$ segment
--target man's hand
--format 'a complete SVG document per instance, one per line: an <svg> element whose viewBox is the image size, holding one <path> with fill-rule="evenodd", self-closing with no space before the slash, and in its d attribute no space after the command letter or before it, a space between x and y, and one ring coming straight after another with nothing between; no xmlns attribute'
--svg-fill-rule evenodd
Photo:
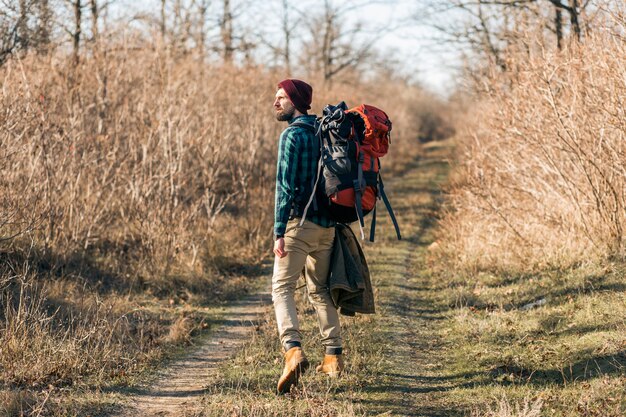
<svg viewBox="0 0 626 417"><path fill-rule="evenodd" d="M286 257L287 253L284 248L284 238L280 238L276 239L274 243L274 246L273 253L280 258Z"/></svg>

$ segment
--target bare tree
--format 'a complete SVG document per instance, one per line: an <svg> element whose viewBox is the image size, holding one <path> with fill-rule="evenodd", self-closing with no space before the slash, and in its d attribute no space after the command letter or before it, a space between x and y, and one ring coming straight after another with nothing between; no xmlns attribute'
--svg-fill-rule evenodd
<svg viewBox="0 0 626 417"><path fill-rule="evenodd" d="M502 56L502 50L498 46L498 41L491 29L489 23L489 18L486 14L483 6L483 2L479 0L477 4L477 11L476 15L478 20L481 48L486 51L492 56L495 62L501 69L506 70L507 68L506 64Z"/></svg>
<svg viewBox="0 0 626 417"><path fill-rule="evenodd" d="M97 0L89 0L90 2L89 6L91 15L92 23L92 37L93 41L97 43L98 41L99 29L98 31L99 19L99 15L100 9L99 9Z"/></svg>
<svg viewBox="0 0 626 417"><path fill-rule="evenodd" d="M185 53L187 53L189 49L187 44L194 39L193 27L198 23L192 19L196 12L195 0L190 0L192 1L180 10L181 15L180 22L179 35L180 49Z"/></svg>
<svg viewBox="0 0 626 417"><path fill-rule="evenodd" d="M40 0L36 3L37 7L37 11L39 19L39 23L36 31L37 47L40 52L47 52L51 41L50 36L51 36L53 15L49 0Z"/></svg>
<svg viewBox="0 0 626 417"><path fill-rule="evenodd" d="M565 4L560 0L548 0L558 9L566 10L570 17L570 24L575 35L577 40L580 41L581 39L581 32L579 20L580 11L579 0L569 0L569 4ZM586 3L587 4L591 3L588 0Z"/></svg>
<svg viewBox="0 0 626 417"><path fill-rule="evenodd" d="M234 46L233 27L233 15L231 11L231 7L230 0L223 0L223 11L222 16L220 22L220 28L221 38L223 46L223 58L225 63L232 63L233 59Z"/></svg>
<svg viewBox="0 0 626 417"><path fill-rule="evenodd" d="M165 39L166 33L166 0L161 0L160 11L160 30L162 38Z"/></svg>
<svg viewBox="0 0 626 417"><path fill-rule="evenodd" d="M16 18L16 13L20 11L15 9L15 5L12 3L7 4L4 0L0 9L0 65L4 63L19 47L20 45L18 33L20 23L19 18Z"/></svg>
<svg viewBox="0 0 626 417"><path fill-rule="evenodd" d="M251 53L257 45L252 40L251 31L243 26L241 17L244 15L252 2L248 0L239 1L223 0L221 4L222 8L218 21L219 33L219 40L212 49L220 54L224 62L229 64L234 61L236 52L242 52L245 60L250 60L252 56Z"/></svg>
<svg viewBox="0 0 626 417"><path fill-rule="evenodd" d="M445 2L437 1L428 1L429 9L428 16L432 20L431 25L444 35L439 41L462 44L470 47L477 55L486 57L503 70L507 70L506 58L505 54L510 45L516 42L520 22L529 22L555 35L557 48L561 49L567 28L573 41L582 41L582 36L580 20L581 12L593 4L593 0L587 0L582 3L578 0L446 0ZM464 17L451 23L447 16L451 10ZM569 15L569 27L565 28L563 16L564 12ZM422 15L415 17L423 20ZM436 20L437 15L442 19Z"/></svg>
<svg viewBox="0 0 626 417"><path fill-rule="evenodd" d="M282 53L285 67L288 73L291 73L291 46L292 34L296 26L292 23L290 23L289 6L287 0L282 0L282 7L283 11L282 18L282 31L284 38L284 45Z"/></svg>
<svg viewBox="0 0 626 417"><path fill-rule="evenodd" d="M347 1L338 6L333 5L329 0L325 0L323 11L320 15L307 18L310 34L310 39L306 44L304 50L313 51L303 58L311 69L322 74L325 82L329 82L340 73L349 68L357 68L370 54L374 45L381 35L383 29L366 28L363 21L358 21L349 27L345 24L347 15L355 12L372 2L365 2ZM392 30L386 26L385 30Z"/></svg>
<svg viewBox="0 0 626 417"><path fill-rule="evenodd" d="M557 47L560 51L562 49L563 31L562 9L558 7L555 6L555 32L557 39Z"/></svg>
<svg viewBox="0 0 626 417"><path fill-rule="evenodd" d="M82 9L83 5L82 0L66 0L72 12L74 19L73 25L74 23L73 29L66 28L66 30L69 34L72 40L72 58L74 63L77 64L79 61L79 53L82 31Z"/></svg>
<svg viewBox="0 0 626 417"><path fill-rule="evenodd" d="M32 48L42 51L46 48L50 41L49 37L52 19L52 14L49 5L48 0L21 0L17 1L3 0L0 3L0 65L2 65L10 56L18 51L23 51Z"/></svg>
<svg viewBox="0 0 626 417"><path fill-rule="evenodd" d="M197 50L200 55L204 57L206 45L206 23L208 10L210 1L208 0L197 0L197 15L196 32L195 41Z"/></svg>
<svg viewBox="0 0 626 417"><path fill-rule="evenodd" d="M17 31L18 41L23 49L27 49L30 39L30 35L28 25L28 18L30 14L30 8L31 4L26 0L19 0L19 15L17 23Z"/></svg>
<svg viewBox="0 0 626 417"><path fill-rule="evenodd" d="M108 101L109 67L107 64L107 48L103 48L99 40L100 32L99 28L101 11L105 11L111 1L99 4L98 0L89 0L89 10L91 15L92 37L93 56L96 70L96 77L98 88L97 93L94 98L94 104L97 111L97 133L101 134L105 133L107 128L106 123L108 108Z"/></svg>
<svg viewBox="0 0 626 417"><path fill-rule="evenodd" d="M292 63L293 59L292 52L292 45L297 35L297 29L302 27L302 22L304 18L304 13L295 6L291 5L289 0L281 0L279 8L269 10L271 23L262 27L257 27L254 35L260 44L271 50L274 63L278 63L282 64L288 74L292 72ZM280 29L276 31L271 29L275 27ZM281 43L277 40L282 37ZM277 15L278 19L274 19Z"/></svg>

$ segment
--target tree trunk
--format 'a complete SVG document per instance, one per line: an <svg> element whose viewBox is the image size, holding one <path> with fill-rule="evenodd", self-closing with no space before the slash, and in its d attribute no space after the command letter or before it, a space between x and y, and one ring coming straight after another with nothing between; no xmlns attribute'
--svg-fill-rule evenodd
<svg viewBox="0 0 626 417"><path fill-rule="evenodd" d="M221 34L223 46L223 58L225 63L232 63L234 47L233 46L233 36L232 15L230 7L230 0L223 0L223 18L221 24Z"/></svg>
<svg viewBox="0 0 626 417"><path fill-rule="evenodd" d="M174 19L172 27L170 31L171 37L171 45L176 49L180 47L183 42L182 39L182 28L183 22L182 11L182 7L181 0L175 0L173 5L173 9Z"/></svg>
<svg viewBox="0 0 626 417"><path fill-rule="evenodd" d="M30 38L28 28L28 5L26 0L19 0L19 15L17 24L17 28L18 48L27 49L29 42Z"/></svg>
<svg viewBox="0 0 626 417"><path fill-rule="evenodd" d="M330 82L332 75L332 70L333 60L332 56L334 40L334 15L331 10L328 0L325 0L325 16L324 29L323 42L321 50L322 54L322 60L324 79L325 82Z"/></svg>
<svg viewBox="0 0 626 417"><path fill-rule="evenodd" d="M37 37L37 48L40 53L46 53L50 44L50 37L52 22L52 14L49 3L49 0L40 0L38 3L39 24L37 28L36 39Z"/></svg>
<svg viewBox="0 0 626 417"><path fill-rule="evenodd" d="M196 45L198 53L204 61L206 42L206 30L205 26L206 22L206 16L208 8L208 0L202 0L198 6L198 16L199 14L198 23L196 41Z"/></svg>
<svg viewBox="0 0 626 417"><path fill-rule="evenodd" d="M562 21L562 12L560 8L556 7L555 8L555 26L557 41L557 46L558 50L562 50L562 40L563 36L562 27L563 22Z"/></svg>
<svg viewBox="0 0 626 417"><path fill-rule="evenodd" d="M162 38L164 39L166 35L166 0L161 0L161 8L160 12L161 14L160 29Z"/></svg>
<svg viewBox="0 0 626 417"><path fill-rule="evenodd" d="M291 31L289 17L288 8L289 10L288 0L282 0L283 12L283 24L284 46L283 55L284 63L287 74L291 74L291 60L290 53Z"/></svg>
<svg viewBox="0 0 626 417"><path fill-rule="evenodd" d="M73 2L75 21L75 30L72 36L73 40L73 59L75 64L78 64L79 60L79 53L81 33L82 13L82 5L81 0L75 0L74 4Z"/></svg>
<svg viewBox="0 0 626 417"><path fill-rule="evenodd" d="M97 0L90 0L90 8L92 20L92 26L93 40L94 42L98 42L98 38L99 32L98 27L99 15L99 11L98 7Z"/></svg>
<svg viewBox="0 0 626 417"><path fill-rule="evenodd" d="M577 41L581 41L581 31L579 21L579 5L578 0L570 0L570 21L572 29L574 32Z"/></svg>

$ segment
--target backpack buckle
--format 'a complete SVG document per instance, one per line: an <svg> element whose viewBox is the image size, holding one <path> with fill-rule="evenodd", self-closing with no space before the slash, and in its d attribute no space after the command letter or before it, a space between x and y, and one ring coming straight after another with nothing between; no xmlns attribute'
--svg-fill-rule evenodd
<svg viewBox="0 0 626 417"><path fill-rule="evenodd" d="M353 180L353 186L355 190L356 191L363 192L365 188L365 184L358 179L354 179L356 180Z"/></svg>

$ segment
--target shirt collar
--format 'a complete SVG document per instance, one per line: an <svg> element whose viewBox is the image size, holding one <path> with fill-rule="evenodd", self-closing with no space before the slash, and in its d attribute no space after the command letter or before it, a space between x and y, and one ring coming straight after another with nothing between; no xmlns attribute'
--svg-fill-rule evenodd
<svg viewBox="0 0 626 417"><path fill-rule="evenodd" d="M306 123L309 123L315 120L316 119L316 115L312 115L308 114L310 115L302 115L291 119L288 123L290 125L296 121L299 120Z"/></svg>

